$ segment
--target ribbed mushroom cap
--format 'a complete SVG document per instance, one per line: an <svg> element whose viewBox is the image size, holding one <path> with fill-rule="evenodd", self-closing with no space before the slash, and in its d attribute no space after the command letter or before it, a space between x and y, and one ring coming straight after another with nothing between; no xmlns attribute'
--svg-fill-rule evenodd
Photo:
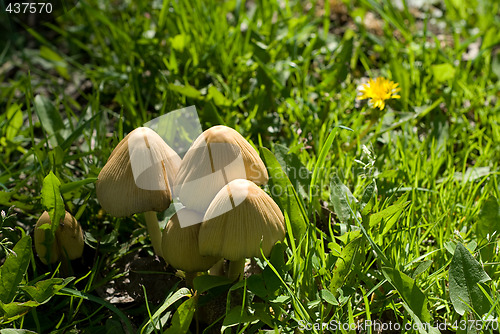
<svg viewBox="0 0 500 334"><path fill-rule="evenodd" d="M270 196L251 181L240 179L232 181L218 193L208 208L199 232L199 248L201 254L206 255L219 256L234 261L249 257L261 257L260 249L261 243L264 255L268 256L275 243L284 239L285 235L284 218L280 209Z"/></svg>
<svg viewBox="0 0 500 334"><path fill-rule="evenodd" d="M219 190L231 181L237 179L248 179L259 185L267 184L268 176L266 167L256 151L238 132L231 128L224 126L214 126L201 134L192 145L182 160L179 171L175 180L174 193L179 196L181 202L188 208L204 213Z"/></svg>
<svg viewBox="0 0 500 334"><path fill-rule="evenodd" d="M171 200L171 185L179 168L181 159L163 140L157 133L148 128L140 127L129 133L116 147L111 154L106 164L99 174L96 189L97 196L104 210L116 217L121 217L148 211L162 211L168 208Z"/></svg>
<svg viewBox="0 0 500 334"><path fill-rule="evenodd" d="M82 228L75 218L68 212L66 212L65 217L62 223L61 222L56 230L56 239L57 239L61 254L71 260L77 259L82 256L84 247L84 241Z"/></svg>
<svg viewBox="0 0 500 334"><path fill-rule="evenodd" d="M55 237L51 247L50 258L48 258L47 249L44 243L46 239L46 233L51 233L46 229L41 229L40 227L45 224L51 224L50 216L47 211L44 211L37 222L34 232L35 245L35 249L41 261L45 264L57 262L60 257L66 258L73 260L82 256L84 245L83 232L80 225L70 213L66 211L65 216L58 225L55 232Z"/></svg>
<svg viewBox="0 0 500 334"><path fill-rule="evenodd" d="M184 208L177 212L168 222L162 234L162 246L163 256L166 262L178 269L188 272L196 272L205 271L212 267L221 257L204 256L200 255L198 245L198 234L203 216L197 212ZM179 220L192 221L187 228L180 228Z"/></svg>
<svg viewBox="0 0 500 334"><path fill-rule="evenodd" d="M34 236L35 250L39 257L42 263L46 264L58 262L59 258L59 248L58 243L55 237L52 244L50 254L50 258L45 244L46 236L46 232L51 233L45 229L41 229L41 226L47 224L51 224L50 216L47 211L44 211L38 220L35 226L34 232Z"/></svg>

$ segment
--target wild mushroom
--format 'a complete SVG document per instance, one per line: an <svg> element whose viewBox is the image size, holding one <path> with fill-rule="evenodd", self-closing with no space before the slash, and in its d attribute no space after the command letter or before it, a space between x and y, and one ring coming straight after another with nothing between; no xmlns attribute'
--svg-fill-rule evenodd
<svg viewBox="0 0 500 334"><path fill-rule="evenodd" d="M175 268L186 272L186 278L192 286L193 273L206 271L214 265L221 257L205 256L200 255L198 245L198 237L200 226L199 222L203 219L202 215L189 209L183 208L175 213L168 222L162 234L162 248L164 257L167 262ZM187 227L181 227L179 221L184 221Z"/></svg>
<svg viewBox="0 0 500 334"><path fill-rule="evenodd" d="M96 189L97 196L104 210L116 217L122 217L144 212L147 229L156 255L162 256L161 247L161 233L157 219L156 212L163 211L169 207L171 200L171 185L179 167L181 159L163 140L157 133L148 128L140 127L129 133L116 147L111 154L107 162L99 174Z"/></svg>
<svg viewBox="0 0 500 334"><path fill-rule="evenodd" d="M199 233L199 250L202 255L218 256L230 260L228 278L233 279L241 278L244 268L245 258L252 257L261 257L261 246L264 255L268 256L275 243L284 239L285 235L284 218L280 209L273 199L254 183L243 179L237 179L232 181L219 191L211 203L204 216Z"/></svg>
<svg viewBox="0 0 500 334"><path fill-rule="evenodd" d="M212 127L201 134L192 145L182 160L174 185L174 193L179 196L181 203L191 209L204 213L217 193L227 184L234 179L248 179L259 185L267 184L268 176L266 167L253 147L234 129L222 125Z"/></svg>
<svg viewBox="0 0 500 334"><path fill-rule="evenodd" d="M81 226L71 214L66 211L65 216L61 221L57 227L52 245L49 253L46 243L46 234L49 229L41 227L46 224L51 224L51 220L47 211L44 211L37 222L35 227L34 234L35 249L40 259L44 264L55 263L61 258L72 260L76 259L82 256L84 245L83 232Z"/></svg>

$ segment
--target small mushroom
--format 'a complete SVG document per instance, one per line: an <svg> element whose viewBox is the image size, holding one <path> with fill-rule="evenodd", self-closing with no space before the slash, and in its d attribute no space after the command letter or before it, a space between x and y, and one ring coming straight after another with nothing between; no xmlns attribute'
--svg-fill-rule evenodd
<svg viewBox="0 0 500 334"><path fill-rule="evenodd" d="M157 133L148 128L140 127L129 133L116 147L111 154L107 162L99 174L96 189L97 196L104 210L116 217L122 217L144 212L147 229L156 255L162 256L161 247L161 234L156 213L165 210L169 207L172 198L171 193L171 185L179 167L181 159L163 140Z"/></svg>
<svg viewBox="0 0 500 334"><path fill-rule="evenodd" d="M46 233L50 233L47 228L41 228L44 224L51 224L50 216L45 210L38 220L35 227L34 234L35 249L42 263L47 264L56 262L61 258L72 260L82 257L84 245L83 232L81 226L71 214L66 211L64 219L61 220L55 232L55 236L49 252L48 251L46 241L47 243Z"/></svg>
<svg viewBox="0 0 500 334"><path fill-rule="evenodd" d="M232 279L241 278L244 268L245 258L252 257L261 257L261 246L264 255L268 257L275 242L284 240L285 234L284 218L280 209L273 199L254 183L243 179L237 179L232 181L219 191L211 203L204 216L199 233L199 248L200 254L226 258L231 261L228 276Z"/></svg>
<svg viewBox="0 0 500 334"><path fill-rule="evenodd" d="M194 211L184 208L175 213L168 222L162 234L162 249L165 260L171 265L177 269L185 271L188 274L198 272L206 271L212 267L221 257L205 256L200 255L198 245L198 237L200 226L197 222L202 222L203 216ZM181 227L179 221L184 221L188 227Z"/></svg>
<svg viewBox="0 0 500 334"><path fill-rule="evenodd" d="M201 213L205 212L215 196L226 184L235 179L248 179L259 185L267 184L268 178L267 169L255 149L235 130L226 126L219 125L204 131L194 142L182 160L174 185L174 192L185 206Z"/></svg>

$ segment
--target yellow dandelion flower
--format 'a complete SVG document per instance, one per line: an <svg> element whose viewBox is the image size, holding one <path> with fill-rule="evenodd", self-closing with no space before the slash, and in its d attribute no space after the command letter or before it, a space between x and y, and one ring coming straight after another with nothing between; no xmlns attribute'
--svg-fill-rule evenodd
<svg viewBox="0 0 500 334"><path fill-rule="evenodd" d="M368 84L363 84L359 90L361 94L357 98L358 100L369 99L369 103L374 107L377 107L381 110L383 110L385 106L385 101L389 99L397 99L401 96L397 94L400 90L399 84L382 77L378 77L374 80L369 78Z"/></svg>

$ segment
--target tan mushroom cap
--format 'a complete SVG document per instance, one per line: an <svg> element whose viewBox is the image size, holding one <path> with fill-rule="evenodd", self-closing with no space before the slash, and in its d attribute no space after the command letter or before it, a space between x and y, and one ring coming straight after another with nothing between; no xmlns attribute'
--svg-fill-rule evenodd
<svg viewBox="0 0 500 334"><path fill-rule="evenodd" d="M284 218L280 209L270 196L252 182L244 179L238 179L232 181L219 192L213 200L204 216L199 233L199 245L200 253L204 255L220 256L232 261L236 261L249 257L261 257L260 248L261 244L265 256L269 255L275 243L284 239L285 235Z"/></svg>
<svg viewBox="0 0 500 334"><path fill-rule="evenodd" d="M42 263L46 264L58 262L59 258L59 248L58 243L55 237L52 244L50 253L50 257L45 244L46 238L46 232L49 233L46 229L42 229L41 226L47 224L51 224L50 216L47 211L44 211L38 220L35 226L34 232L34 236L35 250L39 257Z"/></svg>
<svg viewBox="0 0 500 334"><path fill-rule="evenodd" d="M84 245L83 231L80 224L77 221L69 212L66 212L65 217L62 223L61 222L56 230L56 238L62 254L64 256L71 260L81 257L83 253Z"/></svg>
<svg viewBox="0 0 500 334"><path fill-rule="evenodd" d="M39 228L45 224L51 224L50 216L47 211L44 211L37 222L34 232L35 249L41 261L45 264L57 262L60 257L66 258L73 260L82 256L84 247L83 231L80 225L70 213L66 211L64 217L56 228L55 237L51 247L50 258L45 244L47 230Z"/></svg>
<svg viewBox="0 0 500 334"><path fill-rule="evenodd" d="M175 181L174 192L185 206L199 212L205 212L216 194L229 182L236 179L247 179L259 185L267 184L268 178L267 169L255 149L235 130L226 126L219 125L204 131L194 142L182 160L180 168Z"/></svg>
<svg viewBox="0 0 500 334"><path fill-rule="evenodd" d="M140 127L129 133L116 147L111 154L106 164L99 174L96 189L97 196L104 210L116 217L121 217L148 211L162 211L168 208L171 200L171 185L179 168L181 158L164 141L157 133L148 128Z"/></svg>
<svg viewBox="0 0 500 334"><path fill-rule="evenodd" d="M187 224L191 226L180 228L179 220L193 221L194 223L201 222L203 216L196 212L185 208L178 211L168 222L162 234L162 247L163 255L167 263L178 269L188 272L198 272L205 271L212 267L221 257L204 256L200 255L198 245L198 235L201 224Z"/></svg>

